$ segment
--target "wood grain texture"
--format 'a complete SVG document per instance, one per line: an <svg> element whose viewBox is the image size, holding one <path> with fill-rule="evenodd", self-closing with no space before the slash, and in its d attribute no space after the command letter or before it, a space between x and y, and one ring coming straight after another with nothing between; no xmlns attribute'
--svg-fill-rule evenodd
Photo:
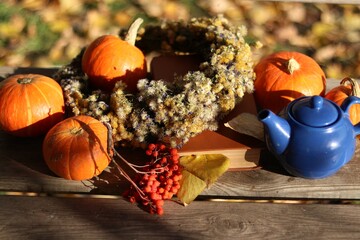
<svg viewBox="0 0 360 240"><path fill-rule="evenodd" d="M80 181L66 180L58 177L50 171L45 162L42 155L42 145L43 137L33 138L18 138L0 131L0 163L4 166L0 168L0 192L6 192L10 191L21 192L52 193L88 193L111 194L121 194L128 185L128 182L123 179L119 179L109 172L115 170L109 166L100 176L89 181ZM130 153L134 157L133 152L124 152L120 151L127 159Z"/></svg>
<svg viewBox="0 0 360 240"><path fill-rule="evenodd" d="M251 171L233 172L227 172L213 185L208 189L204 191L202 195L212 198L220 198L224 197L239 198L245 197L268 198L324 198L347 199L360 199L360 149L357 148L355 157L337 173L330 177L317 180L311 180L295 177L288 175L276 160L268 154L262 160L263 169ZM21 139L7 135L3 132L0 132L0 162L2 166L0 169L0 191L36 192L55 193L63 193L70 192L75 193L114 194L121 194L128 184L124 179L119 179L110 174L113 169L109 168L98 177L90 181L84 181L82 182L65 180L55 176L47 167L42 157L41 148L42 138L32 139ZM124 151L122 153L126 158L130 158L131 153Z"/></svg>
<svg viewBox="0 0 360 240"><path fill-rule="evenodd" d="M360 206L348 205L269 204L263 203L236 203L197 201L186 207L168 201L164 207L166 213L162 216L151 215L122 199L61 198L49 197L24 197L0 196L0 239L5 240L15 239L19 240L24 239L250 239L353 239L360 239Z"/></svg>
<svg viewBox="0 0 360 240"><path fill-rule="evenodd" d="M352 160L336 173L332 176L322 179L305 179L288 175L277 161L269 155L263 159L263 170L258 170L238 173L228 172L221 177L211 188L202 193L203 195L226 196L246 196L264 198L317 198L324 199L328 198L341 199L360 199L360 150L358 146L355 154Z"/></svg>

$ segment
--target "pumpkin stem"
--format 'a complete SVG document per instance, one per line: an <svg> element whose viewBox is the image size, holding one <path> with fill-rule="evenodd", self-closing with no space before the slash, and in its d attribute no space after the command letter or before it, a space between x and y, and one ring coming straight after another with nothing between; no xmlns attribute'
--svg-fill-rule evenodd
<svg viewBox="0 0 360 240"><path fill-rule="evenodd" d="M290 58L287 63L287 68L290 74L293 74L293 72L300 69L300 65L294 58Z"/></svg>
<svg viewBox="0 0 360 240"><path fill-rule="evenodd" d="M360 97L360 88L358 83L355 79L348 77L345 78L339 83L344 86L345 86L349 84L351 87L351 91L350 96L353 96Z"/></svg>
<svg viewBox="0 0 360 240"><path fill-rule="evenodd" d="M70 131L70 133L74 135L78 135L82 133L83 131L83 129L81 128L72 128Z"/></svg>
<svg viewBox="0 0 360 240"><path fill-rule="evenodd" d="M131 45L135 45L138 29L139 29L141 24L143 23L143 19L141 18L137 18L131 25L129 28L128 32L125 38L125 41L129 43Z"/></svg>
<svg viewBox="0 0 360 240"><path fill-rule="evenodd" d="M16 81L20 84L27 84L31 83L33 79L29 77L23 77L25 78L20 78Z"/></svg>

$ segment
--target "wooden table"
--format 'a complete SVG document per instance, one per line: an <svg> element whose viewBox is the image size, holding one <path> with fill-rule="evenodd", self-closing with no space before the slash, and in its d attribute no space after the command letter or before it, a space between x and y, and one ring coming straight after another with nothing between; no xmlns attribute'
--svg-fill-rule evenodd
<svg viewBox="0 0 360 240"><path fill-rule="evenodd" d="M0 132L0 239L360 239L360 150L358 146L354 158L335 175L324 179L310 180L294 177L287 174L272 156L266 155L263 160L263 168L259 170L237 172L227 171L213 186L202 193L196 200L186 207L171 201L166 202L163 216L151 215L143 211L120 196L124 182L116 181L103 172L102 178L110 182L69 181L54 176L47 168L42 158L41 149L42 138L32 139L19 139ZM0 77L10 73L38 72L49 75L54 69L17 69L1 67Z"/></svg>

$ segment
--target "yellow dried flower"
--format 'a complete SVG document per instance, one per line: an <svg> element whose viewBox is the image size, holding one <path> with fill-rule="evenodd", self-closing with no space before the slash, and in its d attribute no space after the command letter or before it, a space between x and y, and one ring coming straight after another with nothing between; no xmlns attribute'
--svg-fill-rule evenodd
<svg viewBox="0 0 360 240"><path fill-rule="evenodd" d="M251 50L244 38L248 30L243 26L232 26L222 15L211 18L192 18L190 22L174 21L165 21L158 25L147 25L139 34L136 44L144 53L153 51L195 53L202 56L204 60L200 65L199 71L190 72L171 83L160 80L143 79L138 82L138 94L127 94L124 83L119 81L111 94L89 88L87 78L81 69L81 59L83 51L68 65L59 70L55 77L60 83L64 91L67 107L74 115L87 114L109 123L113 130L113 137L116 142L126 142L133 146L145 146L147 139L157 139L174 147L182 145L192 137L206 130L216 130L218 120L224 115L231 111L242 98L245 92L252 92L254 76ZM124 35L126 31L121 31L120 36Z"/></svg>

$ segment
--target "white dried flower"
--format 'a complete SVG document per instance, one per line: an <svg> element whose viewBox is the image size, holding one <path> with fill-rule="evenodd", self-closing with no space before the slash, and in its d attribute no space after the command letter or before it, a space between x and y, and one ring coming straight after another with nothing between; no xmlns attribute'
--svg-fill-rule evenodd
<svg viewBox="0 0 360 240"><path fill-rule="evenodd" d="M175 81L171 83L159 80L140 79L137 84L138 93L134 94L127 93L125 84L121 81L117 82L112 93L106 93L99 90L91 90L88 85L88 79L81 69L82 52L74 59L72 63L59 70L56 76L63 88L67 106L72 110L73 114L87 114L97 118L104 122L109 122L112 127L115 141L127 141L134 146L142 146L148 137L157 137L159 141L164 141L175 147L184 143L197 134L205 130L216 130L219 117L225 115L234 108L235 104L241 100L245 92L252 92L254 76L251 50L244 38L248 31L244 26L234 27L222 16L210 18L193 18L189 23L173 21L164 22L157 26L147 26L139 35L138 47L155 47L141 50L148 51L176 51L195 52L203 56L204 60L200 66L200 71L189 72L183 76L176 76ZM154 44L145 44L150 40Z"/></svg>

